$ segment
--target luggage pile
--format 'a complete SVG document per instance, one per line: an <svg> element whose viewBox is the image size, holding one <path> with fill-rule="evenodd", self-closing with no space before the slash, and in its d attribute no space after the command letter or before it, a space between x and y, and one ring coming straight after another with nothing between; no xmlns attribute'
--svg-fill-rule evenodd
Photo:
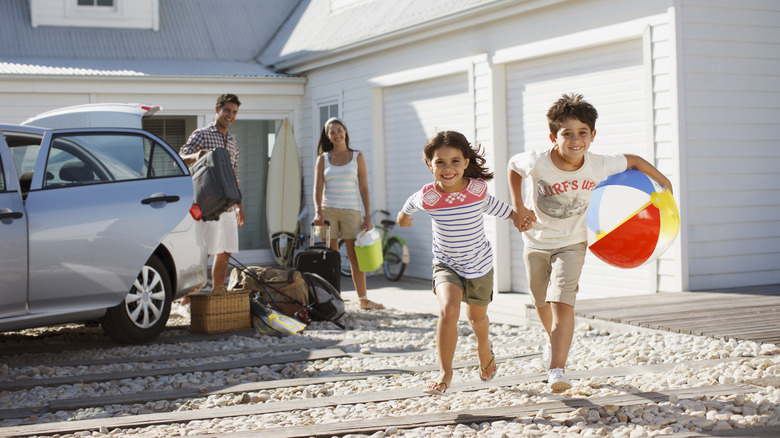
<svg viewBox="0 0 780 438"><path fill-rule="evenodd" d="M327 281L317 274L309 272L301 272L297 269L274 266L245 266L232 257L230 264L233 268L228 284L228 291L249 290L250 310L253 326L258 332L280 336L297 333L303 330L310 321L330 321L344 330L345 326L338 321L345 314L345 306L339 292Z"/></svg>

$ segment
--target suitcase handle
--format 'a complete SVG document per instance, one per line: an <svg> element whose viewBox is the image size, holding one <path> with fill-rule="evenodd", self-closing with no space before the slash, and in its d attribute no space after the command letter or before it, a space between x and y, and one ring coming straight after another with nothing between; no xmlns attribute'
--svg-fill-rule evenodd
<svg viewBox="0 0 780 438"><path fill-rule="evenodd" d="M310 246L314 246L315 242L315 238L314 227L316 226L314 222L311 223L310 234ZM325 244L327 248L330 243L330 222L327 220L325 220L324 223L327 227L326 236L327 236Z"/></svg>

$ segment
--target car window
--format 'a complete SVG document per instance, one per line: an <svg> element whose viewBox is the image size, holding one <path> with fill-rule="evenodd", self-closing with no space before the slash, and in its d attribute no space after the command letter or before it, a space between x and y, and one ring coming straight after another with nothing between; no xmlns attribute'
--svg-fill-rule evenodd
<svg viewBox="0 0 780 438"><path fill-rule="evenodd" d="M56 136L53 140L46 166L46 178L44 184L46 188L76 185L83 185L106 182L122 181L184 175L184 171L170 153L160 144L145 136L132 134L66 134Z"/></svg>
<svg viewBox="0 0 780 438"><path fill-rule="evenodd" d="M31 184L33 172L40 149L41 136L37 134L4 132L3 134L6 142L10 149L11 157L18 176L23 198L26 196Z"/></svg>

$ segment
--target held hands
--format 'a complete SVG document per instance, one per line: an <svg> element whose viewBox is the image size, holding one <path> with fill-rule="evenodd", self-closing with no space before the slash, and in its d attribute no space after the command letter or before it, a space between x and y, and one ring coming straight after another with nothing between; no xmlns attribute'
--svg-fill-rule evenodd
<svg viewBox="0 0 780 438"><path fill-rule="evenodd" d="M538 221L534 211L528 209L523 206L522 205L519 209L514 211L511 217L515 227L521 232L527 231L533 228L533 223Z"/></svg>

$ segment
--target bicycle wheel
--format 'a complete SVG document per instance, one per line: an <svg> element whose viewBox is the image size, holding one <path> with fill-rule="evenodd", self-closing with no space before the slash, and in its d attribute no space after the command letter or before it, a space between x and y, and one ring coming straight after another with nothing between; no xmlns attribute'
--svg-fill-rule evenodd
<svg viewBox="0 0 780 438"><path fill-rule="evenodd" d="M345 241L340 239L338 244L340 255L341 262L340 271L342 275L347 277L351 277L351 266L348 257Z"/></svg>
<svg viewBox="0 0 780 438"><path fill-rule="evenodd" d="M399 281L404 272L406 264L403 261L403 245L399 239L395 237L390 237L385 248L383 265L384 269L384 274L387 279L391 281Z"/></svg>

